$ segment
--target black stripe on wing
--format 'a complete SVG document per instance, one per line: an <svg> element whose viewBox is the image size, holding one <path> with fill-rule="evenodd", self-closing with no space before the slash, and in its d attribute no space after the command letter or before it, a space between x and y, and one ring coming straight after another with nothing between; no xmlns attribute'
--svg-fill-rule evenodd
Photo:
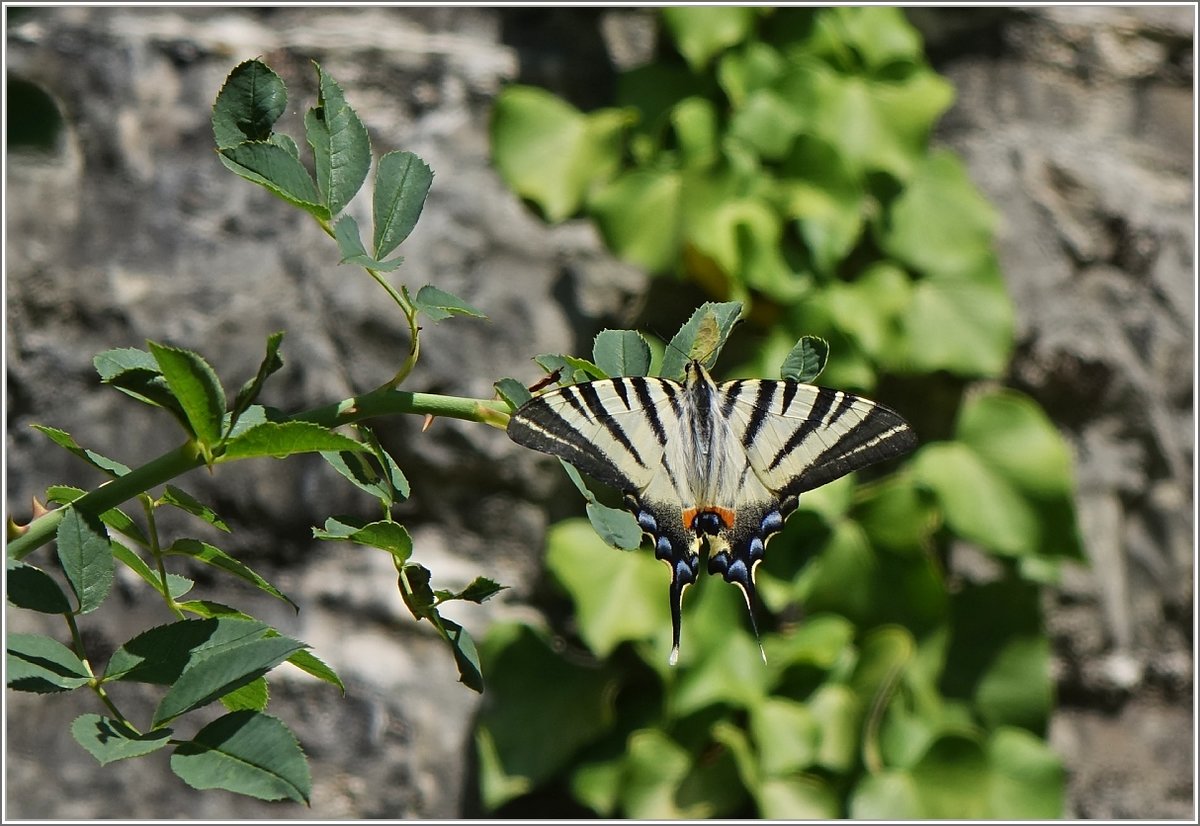
<svg viewBox="0 0 1200 826"><path fill-rule="evenodd" d="M779 493L783 495L797 495L825 484L864 467L899 456L912 450L917 444L916 435L906 421L895 412L883 406L872 403L872 407L857 423L843 431L834 426L835 439L826 449L816 456L800 474L789 481ZM840 407L834 412L839 417L844 410ZM851 403L857 399L849 398Z"/></svg>
<svg viewBox="0 0 1200 826"><path fill-rule="evenodd" d="M632 492L637 488L630 478L609 455L579 430L578 426L548 403L546 397L535 397L512 414L507 429L508 436L517 444L562 458L599 481L625 492ZM569 407L577 409L578 401L570 387L558 392ZM591 422L590 418L581 413L578 420ZM611 424L605 426L611 434Z"/></svg>

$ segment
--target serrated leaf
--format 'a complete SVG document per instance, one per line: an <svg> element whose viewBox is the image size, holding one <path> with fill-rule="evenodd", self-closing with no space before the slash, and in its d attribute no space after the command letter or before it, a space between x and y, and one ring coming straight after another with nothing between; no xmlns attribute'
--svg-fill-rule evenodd
<svg viewBox="0 0 1200 826"><path fill-rule="evenodd" d="M70 602L56 580L44 571L36 567L18 561L9 557L7 561L6 580L6 596L8 601L16 607L49 614L63 614L71 612L72 608Z"/></svg>
<svg viewBox="0 0 1200 826"><path fill-rule="evenodd" d="M459 675L459 680L470 689L482 694L484 688L484 682L477 649L469 633L458 624L443 618L440 622L445 639L451 645Z"/></svg>
<svg viewBox="0 0 1200 826"><path fill-rule="evenodd" d="M368 523L348 517L328 518L323 529L313 529L314 538L328 540L344 540L379 548L387 551L392 554L396 561L402 563L408 559L412 550L412 540L407 530L399 523L388 521L379 521Z"/></svg>
<svg viewBox="0 0 1200 826"><path fill-rule="evenodd" d="M203 607L210 613L220 615L215 618L182 620L152 628L140 633L118 648L110 658L103 679L132 681L163 685L173 684L191 662L208 654L231 648L235 648L265 637L271 631L270 627L233 609L213 603L204 603ZM188 610L200 605L197 601L180 604Z"/></svg>
<svg viewBox="0 0 1200 826"><path fill-rule="evenodd" d="M433 172L420 158L410 152L388 152L380 159L376 173L373 206L374 236L374 252L376 257L386 256L404 241L416 225L432 183Z"/></svg>
<svg viewBox="0 0 1200 826"><path fill-rule="evenodd" d="M354 440L331 431L327 428L310 422L293 421L281 423L265 422L254 426L229 440L221 457L222 461L260 456L282 458L298 453L332 451L361 451L366 448Z"/></svg>
<svg viewBox="0 0 1200 826"><path fill-rule="evenodd" d="M155 729L144 734L138 733L123 722L96 714L88 713L76 718L71 725L72 737L102 765L119 760L148 754L167 745L173 732L168 728Z"/></svg>
<svg viewBox="0 0 1200 826"><path fill-rule="evenodd" d="M97 355L93 361L101 380L129 396L147 404L167 409L182 422L186 422L186 417L179 403L168 386L156 362L150 353L133 348L123 348L103 352Z"/></svg>
<svg viewBox="0 0 1200 826"><path fill-rule="evenodd" d="M113 555L107 533L101 521L92 515L82 513L72 506L63 518L56 531L57 552L65 573L78 601L78 614L84 614L96 609L106 598L111 588L114 568Z"/></svg>
<svg viewBox="0 0 1200 826"><path fill-rule="evenodd" d="M16 690L37 693L50 693L72 690L88 683L90 678L86 666L70 649L52 638L35 634L19 634L9 633L6 638L6 675L8 686Z"/></svg>
<svg viewBox="0 0 1200 826"><path fill-rule="evenodd" d="M651 353L648 343L640 333L630 330L604 330L595 337L593 348L594 363L610 376L645 376L649 374Z"/></svg>
<svg viewBox="0 0 1200 826"><path fill-rule="evenodd" d="M497 393L514 411L533 398L532 394L524 384L511 377L504 377L493 384Z"/></svg>
<svg viewBox="0 0 1200 826"><path fill-rule="evenodd" d="M671 340L664 353L661 374L665 378L683 379L686 363L692 358L696 343L702 332L707 328L713 340L704 346L710 352L697 354L707 368L712 368L731 331L741 316L742 304L736 301L723 303L708 302L699 307Z"/></svg>
<svg viewBox="0 0 1200 826"><path fill-rule="evenodd" d="M167 573L167 593L163 594L163 586L158 574L149 567L140 556L120 542L112 541L111 546L115 559L125 565L158 592L175 600L184 595L194 586L194 582L188 578L171 573Z"/></svg>
<svg viewBox="0 0 1200 826"><path fill-rule="evenodd" d="M203 521L227 533L231 531L215 511L180 488L167 484L159 501L176 507L199 518Z"/></svg>
<svg viewBox="0 0 1200 826"><path fill-rule="evenodd" d="M242 414L258 397L267 378L272 374L282 368L283 363L278 353L284 333L279 331L269 335L267 339L266 352L254 377L243 385L237 393L231 413L231 421L236 424Z"/></svg>
<svg viewBox="0 0 1200 826"><path fill-rule="evenodd" d="M149 347L169 388L182 407L195 437L206 449L211 449L221 439L221 428L226 406L225 393L215 372L202 357L191 351L148 342Z"/></svg>
<svg viewBox="0 0 1200 826"><path fill-rule="evenodd" d="M287 661L303 671L319 679L337 687L344 696L345 692L345 686L335 671L323 661L305 648L292 654Z"/></svg>
<svg viewBox="0 0 1200 826"><path fill-rule="evenodd" d="M151 724L158 726L188 711L206 704L248 683L276 666L297 650L306 647L302 642L283 636L274 636L251 640L239 645L226 647L193 659L167 691L155 711Z"/></svg>
<svg viewBox="0 0 1200 826"><path fill-rule="evenodd" d="M238 145L221 149L218 156L223 164L236 174L267 189L275 195L324 221L330 220L331 216L315 183L301 162L287 150L271 142L245 142Z"/></svg>
<svg viewBox="0 0 1200 826"><path fill-rule="evenodd" d="M178 602L178 607L182 610L194 614L205 619L230 619L257 622L254 618L239 610L225 604L209 600L191 600Z"/></svg>
<svg viewBox="0 0 1200 826"><path fill-rule="evenodd" d="M144 546L149 544L141 528L126 514L117 508L113 508L103 512L100 516L101 521L113 531L129 537L140 543ZM88 493L82 489L71 486L61 485L50 485L46 491L46 497L49 502L64 505L68 505Z"/></svg>
<svg viewBox="0 0 1200 826"><path fill-rule="evenodd" d="M395 560L398 576L398 586L405 603L416 620L429 619L437 626L436 596L430 585L431 573L426 567L417 563L405 564L399 560Z"/></svg>
<svg viewBox="0 0 1200 826"><path fill-rule="evenodd" d="M565 385L585 381L610 378L603 370L588 360L572 356L559 354L542 354L535 356L534 361L548 373L552 374L558 370L560 374L559 383Z"/></svg>
<svg viewBox="0 0 1200 826"><path fill-rule="evenodd" d="M319 92L317 105L305 114L306 139L313 151L318 189L331 215L339 214L359 190L369 170L371 158L370 140L365 126L347 102L339 84L318 65Z"/></svg>
<svg viewBox="0 0 1200 826"><path fill-rule="evenodd" d="M814 336L803 336L787 356L781 367L781 377L804 383L811 383L817 378L824 368L828 358L829 346L825 340Z"/></svg>
<svg viewBox="0 0 1200 826"><path fill-rule="evenodd" d="M486 577L476 577L467 587L458 592L440 591L436 592L439 603L451 600L463 600L479 604L487 600L506 587L501 585Z"/></svg>
<svg viewBox="0 0 1200 826"><path fill-rule="evenodd" d="M248 683L220 697L221 704L229 711L251 710L260 712L266 710L269 699L269 687L265 677L261 676Z"/></svg>
<svg viewBox="0 0 1200 826"><path fill-rule="evenodd" d="M68 433L57 428L36 424L30 426L49 438L56 444L82 459L89 464L110 475L116 477L123 476L129 472L130 468L122 463L81 447L75 441Z"/></svg>
<svg viewBox="0 0 1200 826"><path fill-rule="evenodd" d="M217 97L213 107L212 124L215 142L219 149L233 146L247 140L262 141L271 137L273 125L286 109L287 101L286 89L279 76L259 60L249 60L238 65L228 76Z"/></svg>
<svg viewBox="0 0 1200 826"><path fill-rule="evenodd" d="M238 711L225 715L201 729L193 739L180 745L172 756L170 763L173 772L191 786L198 789L222 789L266 800L289 798L299 803L308 803L311 792L311 778L305 757L294 734L279 719L253 711Z"/></svg>
<svg viewBox="0 0 1200 826"><path fill-rule="evenodd" d="M438 321L454 315L482 318L486 318L485 315L456 296L430 285L425 285L419 290L413 301L416 308L434 321Z"/></svg>
<svg viewBox="0 0 1200 826"><path fill-rule="evenodd" d="M164 553L169 554L186 556L225 571L253 585L259 589L291 605L298 612L300 607L274 586L247 566L213 545L194 539L184 538L175 541Z"/></svg>
<svg viewBox="0 0 1200 826"><path fill-rule="evenodd" d="M621 550L634 550L640 546L643 532L633 515L629 511L612 508L597 502L589 502L586 507L587 515L592 526L606 543Z"/></svg>
<svg viewBox="0 0 1200 826"><path fill-rule="evenodd" d="M342 256L340 264L353 264L381 272L389 272L398 268L404 261L403 257L398 257L385 261L380 261L368 254L363 244L357 222L350 214L342 216L335 225L335 238Z"/></svg>

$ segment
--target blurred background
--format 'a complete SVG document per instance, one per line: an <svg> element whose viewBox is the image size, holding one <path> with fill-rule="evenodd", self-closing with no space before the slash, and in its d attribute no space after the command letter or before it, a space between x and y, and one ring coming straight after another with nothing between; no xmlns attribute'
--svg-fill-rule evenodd
<svg viewBox="0 0 1200 826"><path fill-rule="evenodd" d="M6 693L6 813L13 818L440 818L482 816L886 816L890 812L1094 818L1194 817L1194 8L1179 6L819 12L700 22L634 9L282 8L6 8L6 510L21 523L49 483L95 486L102 479L28 426L47 423L132 467L177 445L177 431L128 398L100 387L90 359L101 350L161 341L200 351L232 388L255 371L267 333L284 329L284 369L268 383L265 402L291 412L346 397L387 380L408 345L404 326L304 215L225 171L212 149L211 102L234 65L258 56L285 79L291 100L278 129L298 137L315 93L314 60L337 79L370 132L375 153L411 149L435 170L434 186L396 277L449 290L488 315L429 326L409 389L488 399L499 376L536 381L536 353L590 354L593 335L607 327L643 327L667 339L703 300L744 300L751 312L723 371L770 376L799 334L825 335L834 347L824 382L889 402L937 446L884 486L891 500L841 491L800 512L774 543L763 596L785 665L748 700L718 641L745 639L747 621L710 588L692 599L683 634L698 658L664 674L666 575L652 564L649 615L597 621L579 579L632 559L602 545L575 521L584 504L557 468L480 424L391 420L378 426L413 485L401 514L437 587L460 588L479 574L509 586L497 599L450 613L480 641L489 688L482 698L462 687L442 643L403 608L386 555L311 540L311 526L369 504L318 459L242 462L181 480L235 528L225 547L279 585L302 609L237 592L251 612L311 645L347 682L346 697L287 668L271 673L271 710L297 732L313 766L312 809L186 788L160 755L99 767L67 731L93 698ZM692 167L710 111L776 180L788 182L799 228L785 231L753 209L703 226L731 232L728 245L639 235L654 219L648 176ZM1015 484L1028 510L980 507L991 487L954 497L946 456L1033 433L1072 460L1066 487ZM958 808L921 790L950 781L951 747L977 749L993 791L1037 786L1032 809ZM100 653L167 618L135 581L121 580L104 608L86 618L85 640ZM876 751L866 734L838 752L824 722L875 697L891 700ZM608 168L613 128L580 113L651 100L619 157L638 174ZM916 675L884 690L862 672L885 648ZM669 110L674 93L724 100L744 118L723 123L724 109ZM7 607L6 629L61 634L61 623ZM586 152L542 146L574 128L594 137L596 164ZM981 432L969 423L1011 408L1028 428ZM800 79L765 105L748 105L763 77ZM523 102L504 91L516 83L542 88L569 107ZM794 725L813 753L788 753L770 733ZM999 447L990 467L1020 465L1026 438ZM869 539L862 558L842 556L849 521ZM704 791L706 772L719 770L733 790ZM938 269L966 249L967 276ZM602 596L640 606L641 589ZM1039 545L1011 526L1024 514Z"/></svg>

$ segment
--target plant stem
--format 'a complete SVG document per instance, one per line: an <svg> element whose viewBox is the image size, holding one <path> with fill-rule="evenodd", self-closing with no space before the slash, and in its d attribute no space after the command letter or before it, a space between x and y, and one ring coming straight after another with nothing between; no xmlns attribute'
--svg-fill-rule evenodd
<svg viewBox="0 0 1200 826"><path fill-rule="evenodd" d="M393 390L385 386L369 393L296 414L290 420L312 422L329 428L383 415L413 413L475 421L499 428L505 427L508 420L508 407L504 402ZM191 441L115 479L108 481L71 504L81 511L98 515L141 493L202 465L203 459ZM7 544L8 557L19 560L52 539L67 509L57 508L33 520L24 534Z"/></svg>

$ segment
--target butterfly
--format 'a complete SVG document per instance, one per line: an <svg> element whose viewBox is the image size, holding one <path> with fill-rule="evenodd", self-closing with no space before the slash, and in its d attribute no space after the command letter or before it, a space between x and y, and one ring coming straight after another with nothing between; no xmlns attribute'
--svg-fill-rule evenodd
<svg viewBox="0 0 1200 826"><path fill-rule="evenodd" d="M918 443L910 424L889 408L855 395L791 380L743 379L716 384L700 360L689 361L682 381L644 376L620 377L579 383L534 396L512 414L506 432L517 444L559 457L599 481L620 490L644 535L650 536L656 557L670 567L671 665L679 656L682 593L698 579L701 545L707 545L707 569L741 588L754 628L755 570L763 559L767 543L796 508L799 495L856 470L910 451Z"/></svg>

